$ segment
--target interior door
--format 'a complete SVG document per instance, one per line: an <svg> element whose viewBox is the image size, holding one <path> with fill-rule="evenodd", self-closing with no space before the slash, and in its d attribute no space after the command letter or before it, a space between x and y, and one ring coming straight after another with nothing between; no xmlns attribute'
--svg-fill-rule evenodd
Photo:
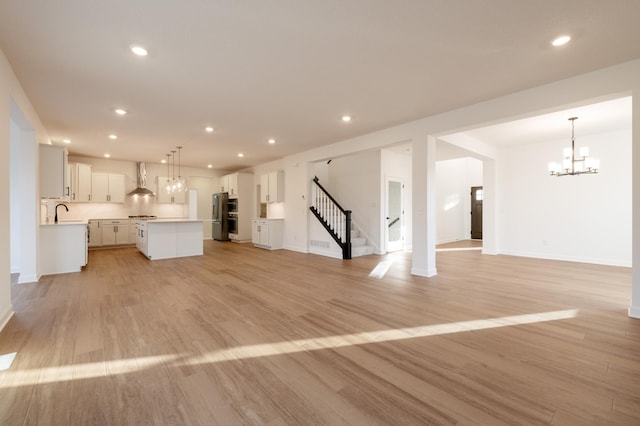
<svg viewBox="0 0 640 426"><path fill-rule="evenodd" d="M482 239L482 214L483 192L483 187L479 186L480 187L471 187L471 239Z"/></svg>
<svg viewBox="0 0 640 426"><path fill-rule="evenodd" d="M403 233L404 229L403 194L404 185L400 178L387 177L386 192L386 232L386 252L402 250L404 247L404 237Z"/></svg>

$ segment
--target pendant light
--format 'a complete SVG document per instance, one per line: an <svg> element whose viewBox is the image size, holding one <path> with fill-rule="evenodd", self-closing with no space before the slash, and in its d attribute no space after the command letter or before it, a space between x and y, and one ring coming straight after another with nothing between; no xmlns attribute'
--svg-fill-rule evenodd
<svg viewBox="0 0 640 426"><path fill-rule="evenodd" d="M180 154L181 152L182 146L177 146L178 152L178 177L176 181L176 187L177 187L176 191L181 192L186 192L187 190L186 180L181 176L181 158Z"/></svg>
<svg viewBox="0 0 640 426"><path fill-rule="evenodd" d="M175 167L175 155L176 151L174 150L171 151L172 157L172 172L171 189L171 193L176 192L177 184L176 186Z"/></svg>
<svg viewBox="0 0 640 426"><path fill-rule="evenodd" d="M171 184L169 168L169 160L170 154L166 154L167 160L166 159L167 167L167 174L166 181L163 188L166 193L169 194L171 193Z"/></svg>
<svg viewBox="0 0 640 426"><path fill-rule="evenodd" d="M583 174L598 174L600 163L599 159L589 157L589 151L588 147L581 147L579 150L579 156L576 158L574 129L575 121L578 117L572 117L568 119L572 122L571 148L565 148L563 152L563 159L562 163L552 162L548 163L548 170L551 176L573 176Z"/></svg>

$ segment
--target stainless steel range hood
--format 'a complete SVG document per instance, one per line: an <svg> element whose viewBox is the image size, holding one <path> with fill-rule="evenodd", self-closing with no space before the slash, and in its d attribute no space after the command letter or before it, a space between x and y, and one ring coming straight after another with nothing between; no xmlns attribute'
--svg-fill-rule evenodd
<svg viewBox="0 0 640 426"><path fill-rule="evenodd" d="M132 191L128 194L129 196L138 195L146 195L155 196L156 194L152 191L146 187L146 167L144 162L137 162L137 188Z"/></svg>

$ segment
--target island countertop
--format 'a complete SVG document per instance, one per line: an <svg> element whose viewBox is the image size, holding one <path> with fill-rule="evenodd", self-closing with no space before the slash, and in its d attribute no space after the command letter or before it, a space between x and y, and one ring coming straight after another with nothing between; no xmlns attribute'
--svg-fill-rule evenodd
<svg viewBox="0 0 640 426"><path fill-rule="evenodd" d="M135 222L159 223L187 223L191 222L195 223L202 222L204 221L200 219L178 218L158 218L156 219L134 219Z"/></svg>

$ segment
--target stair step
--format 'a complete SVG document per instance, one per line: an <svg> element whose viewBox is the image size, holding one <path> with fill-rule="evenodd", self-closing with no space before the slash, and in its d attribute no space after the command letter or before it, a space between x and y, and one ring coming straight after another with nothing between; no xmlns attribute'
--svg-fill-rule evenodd
<svg viewBox="0 0 640 426"><path fill-rule="evenodd" d="M357 257L361 256L370 255L374 253L374 247L369 245L365 245L363 246L352 246L352 257Z"/></svg>
<svg viewBox="0 0 640 426"><path fill-rule="evenodd" d="M353 235L351 239L352 247L360 246L364 246L366 243L366 238L362 237L355 237L354 239Z"/></svg>

